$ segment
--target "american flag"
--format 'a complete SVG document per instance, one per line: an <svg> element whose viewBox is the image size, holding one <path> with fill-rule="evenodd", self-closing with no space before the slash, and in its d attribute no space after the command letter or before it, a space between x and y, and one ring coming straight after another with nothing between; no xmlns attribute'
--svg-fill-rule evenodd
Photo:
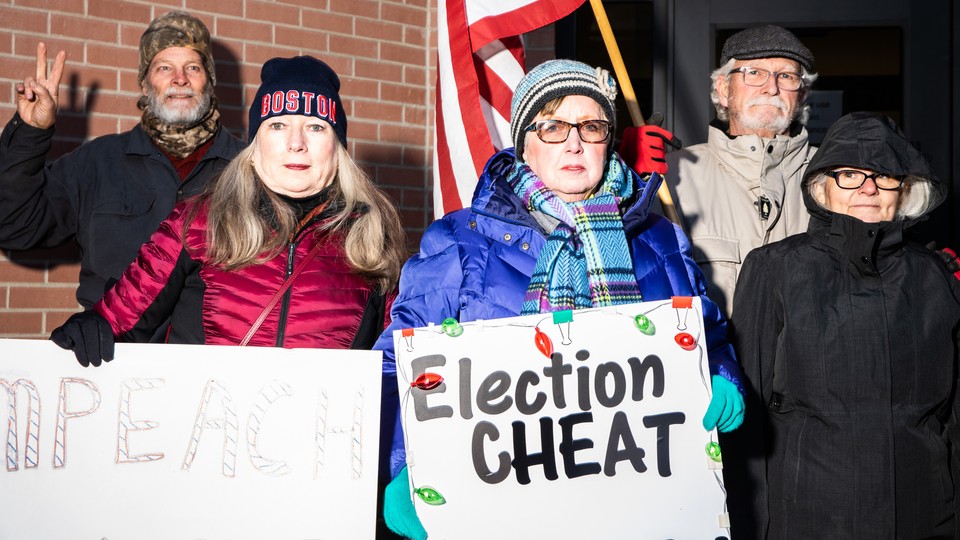
<svg viewBox="0 0 960 540"><path fill-rule="evenodd" d="M525 72L523 47L519 35L554 22L576 10L586 0L446 0L439 5L438 34L438 68L434 165L434 207L436 217L468 205L485 162L498 150L512 145L509 133L510 105L514 89Z"/></svg>

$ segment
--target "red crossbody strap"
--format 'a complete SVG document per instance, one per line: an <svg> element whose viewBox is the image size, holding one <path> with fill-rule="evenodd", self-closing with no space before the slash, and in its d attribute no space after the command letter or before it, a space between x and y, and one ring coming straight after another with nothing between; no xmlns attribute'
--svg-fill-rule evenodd
<svg viewBox="0 0 960 540"><path fill-rule="evenodd" d="M297 277L322 247L323 242L317 242L306 256L294 270L264 308L241 342L239 346L246 346L272 310L289 288Z"/></svg>

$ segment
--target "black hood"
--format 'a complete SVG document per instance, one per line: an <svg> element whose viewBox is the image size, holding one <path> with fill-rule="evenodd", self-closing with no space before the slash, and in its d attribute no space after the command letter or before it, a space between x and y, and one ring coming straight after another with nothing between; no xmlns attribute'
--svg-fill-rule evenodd
<svg viewBox="0 0 960 540"><path fill-rule="evenodd" d="M912 221L926 215L946 199L946 186L932 173L929 163L923 156L908 140L896 124L889 117L866 112L855 112L842 117L829 128L819 148L806 169L803 182L804 200L809 212L816 218L829 220L831 212L821 207L813 197L810 189L811 181L822 172L843 166L869 170L893 176L905 177L908 188L904 192L901 208L913 209L902 219Z"/></svg>

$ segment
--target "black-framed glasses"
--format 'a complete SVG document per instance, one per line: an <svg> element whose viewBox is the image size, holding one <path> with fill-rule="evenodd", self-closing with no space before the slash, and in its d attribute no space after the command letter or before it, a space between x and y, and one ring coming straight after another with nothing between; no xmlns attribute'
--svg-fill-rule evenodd
<svg viewBox="0 0 960 540"><path fill-rule="evenodd" d="M758 87L763 86L769 79L771 75L774 75L774 79L779 89L789 91L798 91L803 85L803 79L799 73L791 72L774 72L764 69L747 66L743 66L730 71L728 74L741 73L745 84L749 86Z"/></svg>
<svg viewBox="0 0 960 540"><path fill-rule="evenodd" d="M570 123L560 120L551 119L534 122L525 128L524 132L535 131L539 139L544 142L553 144L566 142L572 128L576 129L581 141L588 143L600 143L606 141L610 134L610 121L596 119L575 123Z"/></svg>
<svg viewBox="0 0 960 540"><path fill-rule="evenodd" d="M839 188L844 189L851 190L860 188L868 178L872 180L878 189L891 191L900 189L902 185L903 179L899 177L891 176L880 173L868 174L861 171L842 169L844 170L827 171L822 173L833 178Z"/></svg>

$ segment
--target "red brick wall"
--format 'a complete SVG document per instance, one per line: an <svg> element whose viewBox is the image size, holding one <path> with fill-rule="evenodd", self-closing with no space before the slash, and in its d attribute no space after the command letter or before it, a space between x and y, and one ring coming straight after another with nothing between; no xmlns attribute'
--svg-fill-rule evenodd
<svg viewBox="0 0 960 540"><path fill-rule="evenodd" d="M212 32L218 84L216 90L225 126L244 137L247 107L258 86L260 65L271 57L311 54L330 64L341 77L341 94L349 119L349 150L397 203L413 246L433 217L432 194L433 89L436 77L436 0L311 0L307 1L207 0L20 0L0 3L0 126L15 112L15 84L34 72L37 41L46 41L51 58L59 48L67 51L53 158L91 138L132 128L140 119L135 104L139 91L136 82L139 38L151 18L173 9L185 9L204 21ZM78 268L75 246L23 253L0 252L0 337L44 338L78 307L74 297ZM547 42L552 44L552 31L535 33L536 52L530 55L531 63L549 57Z"/></svg>

